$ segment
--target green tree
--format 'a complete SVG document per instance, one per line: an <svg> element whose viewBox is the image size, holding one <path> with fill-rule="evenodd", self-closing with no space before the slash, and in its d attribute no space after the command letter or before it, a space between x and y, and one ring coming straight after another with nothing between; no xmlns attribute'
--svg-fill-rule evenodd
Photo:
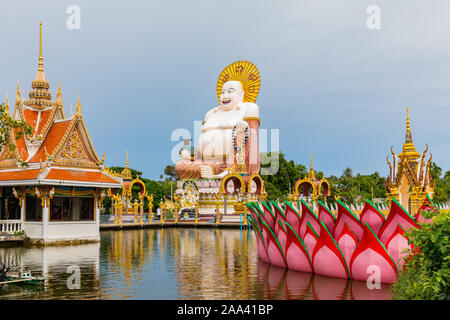
<svg viewBox="0 0 450 320"><path fill-rule="evenodd" d="M436 163L432 162L430 165L429 172L431 183L434 183L434 191L433 202L438 203L447 202L450 194L450 176L449 171L446 172L443 178L441 178L442 170Z"/></svg>
<svg viewBox="0 0 450 320"><path fill-rule="evenodd" d="M279 168L277 173L273 175L262 175L262 176L268 197L269 200L287 200L287 196L291 193L296 181L307 173L306 167L300 164L296 164L293 160L287 161L284 154L280 152L278 156L279 162ZM268 156L266 157L271 157L271 152L266 154L262 154L261 157Z"/></svg>
<svg viewBox="0 0 450 320"><path fill-rule="evenodd" d="M19 121L12 118L9 113L7 106L0 104L0 147L7 145L12 152L17 148L14 142L14 139L19 139L23 134L30 135L32 132L32 127L24 121ZM14 131L11 129L16 129Z"/></svg>
<svg viewBox="0 0 450 320"><path fill-rule="evenodd" d="M405 235L409 238L408 242L414 245L415 251L405 260L405 267L399 274L397 281L392 285L393 299L409 300L413 299L428 300L446 300L450 299L450 211L446 211L436 215L431 212L424 212L423 216L427 218L433 217L433 224L423 223L420 229L415 229L408 231Z"/></svg>
<svg viewBox="0 0 450 320"><path fill-rule="evenodd" d="M176 168L172 165L168 165L164 170L164 174L170 178L170 179L175 180L177 179L177 175L175 169Z"/></svg>

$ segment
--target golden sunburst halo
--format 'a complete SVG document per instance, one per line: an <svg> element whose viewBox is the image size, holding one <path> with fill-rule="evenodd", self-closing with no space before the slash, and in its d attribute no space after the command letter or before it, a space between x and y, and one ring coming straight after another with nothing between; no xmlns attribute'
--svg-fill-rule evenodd
<svg viewBox="0 0 450 320"><path fill-rule="evenodd" d="M244 92L244 102L250 102L254 103L256 100L261 86L261 82L260 75L258 70L254 64L248 61L237 61L225 67L220 74L217 83L216 89L217 97L220 104L220 97L224 83L231 81L241 81Z"/></svg>

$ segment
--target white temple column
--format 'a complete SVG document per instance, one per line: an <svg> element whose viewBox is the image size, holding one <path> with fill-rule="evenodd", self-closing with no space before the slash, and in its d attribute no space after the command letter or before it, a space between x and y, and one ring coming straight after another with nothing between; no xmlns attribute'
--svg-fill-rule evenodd
<svg viewBox="0 0 450 320"><path fill-rule="evenodd" d="M96 229L98 237L100 233L99 229L100 223L100 209L98 203L99 199L94 198L94 203L95 213Z"/></svg>
<svg viewBox="0 0 450 320"><path fill-rule="evenodd" d="M21 230L24 230L25 213L26 199L26 197L23 197L21 204L20 213L21 226Z"/></svg>

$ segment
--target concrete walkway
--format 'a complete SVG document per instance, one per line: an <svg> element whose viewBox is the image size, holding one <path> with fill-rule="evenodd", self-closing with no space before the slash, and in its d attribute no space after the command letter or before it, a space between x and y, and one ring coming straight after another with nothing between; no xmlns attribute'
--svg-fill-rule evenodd
<svg viewBox="0 0 450 320"><path fill-rule="evenodd" d="M196 223L193 221L186 221L180 220L176 223L172 220L166 221L162 223L158 221L149 223L148 222L140 223L122 223L124 224L104 223L100 224L100 231L107 230L129 229L150 228L155 228L184 227L193 228L197 227L200 228L235 228L240 229L241 227L240 223L236 223L222 222L218 224L214 223L201 221L201 222ZM244 224L242 227L245 228Z"/></svg>

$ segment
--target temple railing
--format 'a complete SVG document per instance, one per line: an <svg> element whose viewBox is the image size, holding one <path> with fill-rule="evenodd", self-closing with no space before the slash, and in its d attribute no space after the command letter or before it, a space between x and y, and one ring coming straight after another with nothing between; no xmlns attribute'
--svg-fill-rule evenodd
<svg viewBox="0 0 450 320"><path fill-rule="evenodd" d="M23 222L20 220L0 220L0 233L3 233L14 234L14 232L23 230Z"/></svg>

